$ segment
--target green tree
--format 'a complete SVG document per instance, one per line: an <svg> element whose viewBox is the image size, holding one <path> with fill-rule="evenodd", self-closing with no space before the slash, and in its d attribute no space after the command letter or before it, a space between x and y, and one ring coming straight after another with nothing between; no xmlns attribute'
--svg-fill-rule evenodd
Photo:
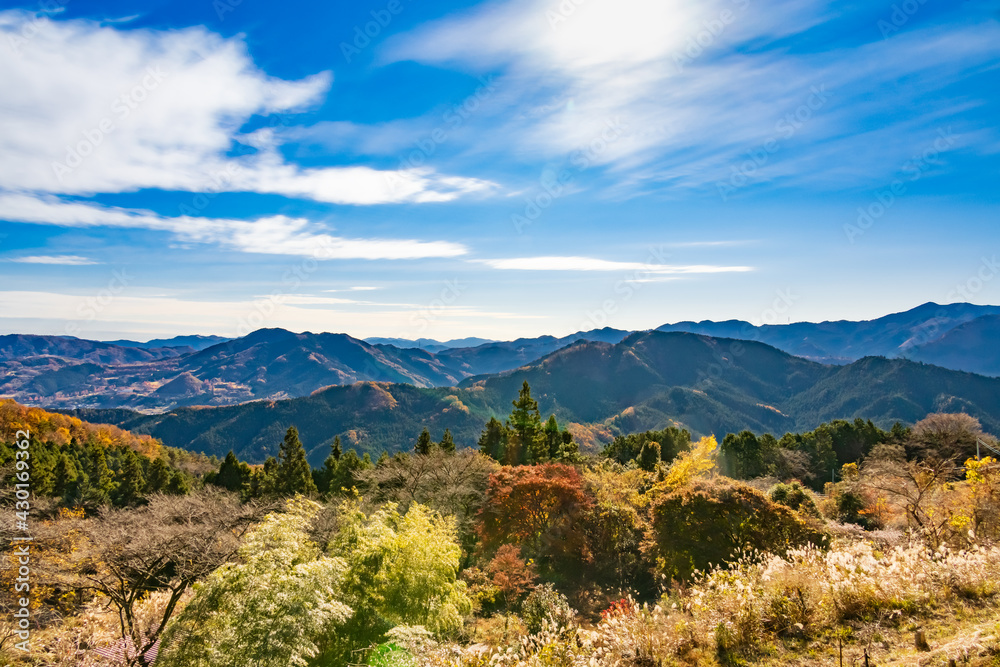
<svg viewBox="0 0 1000 667"><path fill-rule="evenodd" d="M250 470L246 463L241 463L230 449L222 463L214 480L214 484L230 491L237 492L241 491L250 481Z"/></svg>
<svg viewBox="0 0 1000 667"><path fill-rule="evenodd" d="M291 426L287 431L282 444L279 450L275 481L275 488L278 494L299 494L308 495L317 493L317 489L313 479L311 469L307 460L305 451L295 426Z"/></svg>
<svg viewBox="0 0 1000 667"><path fill-rule="evenodd" d="M334 460L339 461L342 455L341 441L339 436L335 436L335 437L331 446L331 451L330 455Z"/></svg>
<svg viewBox="0 0 1000 667"><path fill-rule="evenodd" d="M506 457L507 447L509 435L509 429L502 423L494 417L491 418L484 428L477 444L482 453L498 461L503 462Z"/></svg>
<svg viewBox="0 0 1000 667"><path fill-rule="evenodd" d="M447 453L454 453L456 449L456 444L453 439L450 429L446 428L443 435L442 439L438 445L441 450Z"/></svg>
<svg viewBox="0 0 1000 667"><path fill-rule="evenodd" d="M117 486L116 504L120 506L130 506L138 504L142 499L146 484L141 463L136 453L127 448L122 451L121 469Z"/></svg>
<svg viewBox="0 0 1000 667"><path fill-rule="evenodd" d="M324 556L308 536L308 526L321 507L305 499L289 500L286 512L271 514L247 534L239 550L240 561L224 565L212 573L164 636L164 647L157 664L163 667L241 667L245 665L268 667L304 666L319 653L319 643L336 634L353 613L339 592L343 586L346 564L342 558Z"/></svg>
<svg viewBox="0 0 1000 667"><path fill-rule="evenodd" d="M357 486L359 473L372 467L370 457L360 458L353 448L343 455L332 474L329 486L329 493L336 495L340 494L349 493Z"/></svg>
<svg viewBox="0 0 1000 667"><path fill-rule="evenodd" d="M161 458L156 458L150 464L147 477L145 493L156 493L165 490L170 481L171 473L165 461Z"/></svg>
<svg viewBox="0 0 1000 667"><path fill-rule="evenodd" d="M660 462L660 446L658 442L650 441L645 443L640 451L639 460L639 467L643 470L650 472L655 471L657 466Z"/></svg>
<svg viewBox="0 0 1000 667"><path fill-rule="evenodd" d="M508 442L507 463L515 465L529 461L534 462L544 462L543 452L548 452L545 448L544 441L541 437L542 425L537 401L531 397L530 385L524 381L517 400L512 402L513 408L508 418L508 427L510 431Z"/></svg>
<svg viewBox="0 0 1000 667"><path fill-rule="evenodd" d="M109 503L112 495L116 489L116 484L113 473L108 465L105 448L95 443L90 445L89 452L90 465L86 478L81 477L77 481L86 482L83 500L94 505L103 505Z"/></svg>
<svg viewBox="0 0 1000 667"><path fill-rule="evenodd" d="M347 562L347 570L343 583L344 601L352 607L354 614L345 626L342 634L348 643L332 638L319 664L339 665L362 662L356 658L347 660L351 653L384 641L385 633L393 627L403 625L421 625L438 634L453 632L462 628L464 617L471 612L471 602L467 596L465 583L457 579L461 555L453 520L416 503L403 516L391 503L367 517L356 505L346 511L339 531L331 542L330 554Z"/></svg>
<svg viewBox="0 0 1000 667"><path fill-rule="evenodd" d="M419 455L426 455L430 453L433 443L428 429L425 427L419 436L414 449L415 453Z"/></svg>
<svg viewBox="0 0 1000 667"><path fill-rule="evenodd" d="M53 490L53 494L64 499L67 504L71 502L73 493L76 487L75 483L78 476L78 472L75 463L64 452L60 456L55 469L55 478Z"/></svg>
<svg viewBox="0 0 1000 667"><path fill-rule="evenodd" d="M186 477L181 471L176 470L171 473L169 482L166 489L166 493L173 495L185 495L190 493L191 489Z"/></svg>

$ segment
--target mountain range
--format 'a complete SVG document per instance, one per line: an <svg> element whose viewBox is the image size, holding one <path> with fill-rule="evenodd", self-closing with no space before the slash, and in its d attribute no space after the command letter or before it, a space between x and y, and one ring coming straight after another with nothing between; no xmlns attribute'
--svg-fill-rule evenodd
<svg viewBox="0 0 1000 667"><path fill-rule="evenodd" d="M438 439L448 427L460 446L474 446L484 423L492 416L505 417L523 381L529 381L543 415L554 414L590 450L618 434L679 425L697 434L723 434L747 429L777 433L808 430L833 419L869 418L886 429L896 421L912 423L935 411L964 411L980 419L986 431L1000 432L1000 380L907 360L867 357L847 365L825 365L788 354L762 343L684 333L651 331L631 334L620 342L581 341L562 348L530 364L502 373L468 378L455 387L417 387L409 383L369 382L329 387L306 397L219 407L183 407L159 414L143 414L129 410L76 410L71 413L88 421L110 423L161 439L167 445L220 456L232 449L242 458L257 463L275 452L288 425L297 425L313 465L321 463L334 436L340 436L346 445L371 454L409 450L424 426Z"/></svg>
<svg viewBox="0 0 1000 667"><path fill-rule="evenodd" d="M276 400L305 397L326 387L367 381L411 385L422 388L456 386L475 376L507 372L533 363L579 341L618 344L632 333L607 327L563 337L545 336L464 346L484 339L449 341L386 339L395 343L369 342L334 333L295 333L280 329L263 329L233 340L207 336L188 336L137 343L133 341L97 342L62 336L0 335L0 395L47 408L130 408L146 412L160 412L182 406L223 406L261 399ZM929 303L908 311L865 322L847 321L756 326L740 320L685 322L660 326L661 332L684 332L763 343L800 358L827 364L847 364L867 356L912 359L953 369L992 375L1000 374L1000 347L995 344L1000 328L1000 307L965 304L940 305Z"/></svg>

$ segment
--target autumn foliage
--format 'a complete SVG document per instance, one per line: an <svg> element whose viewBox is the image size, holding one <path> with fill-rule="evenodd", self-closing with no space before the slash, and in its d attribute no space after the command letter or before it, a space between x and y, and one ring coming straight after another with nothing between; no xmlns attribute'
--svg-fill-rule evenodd
<svg viewBox="0 0 1000 667"><path fill-rule="evenodd" d="M491 475L481 516L479 532L485 549L494 550L504 544L518 544L525 554L536 558L543 567L552 567L556 562L583 561L589 559L589 551L578 523L582 516L590 509L592 502L584 490L583 479L577 469L570 465L549 463L535 466L504 467Z"/></svg>

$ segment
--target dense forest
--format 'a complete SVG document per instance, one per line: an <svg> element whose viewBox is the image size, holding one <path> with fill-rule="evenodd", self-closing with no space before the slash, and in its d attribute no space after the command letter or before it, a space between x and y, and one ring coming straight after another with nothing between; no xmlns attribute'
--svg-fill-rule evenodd
<svg viewBox="0 0 1000 667"><path fill-rule="evenodd" d="M483 420L476 447L459 447L450 431L419 430L409 451L370 457L334 437L321 467L311 466L295 425L290 423L266 462L250 465L231 451L221 460L167 448L154 439L5 401L0 406L0 461L5 561L14 562L17 475L29 471L31 537L30 648L13 616L20 602L4 595L0 657L14 665L304 665L614 665L875 664L914 655L929 664L960 658L985 665L1000 655L996 624L1000 586L1000 466L988 454L996 443L970 415L938 413L884 430L869 420L833 421L807 432L776 434L747 431L698 438L679 426L621 434L597 453L584 453L565 424L544 415L525 380L504 419ZM13 591L17 568L7 568L0 586Z"/></svg>

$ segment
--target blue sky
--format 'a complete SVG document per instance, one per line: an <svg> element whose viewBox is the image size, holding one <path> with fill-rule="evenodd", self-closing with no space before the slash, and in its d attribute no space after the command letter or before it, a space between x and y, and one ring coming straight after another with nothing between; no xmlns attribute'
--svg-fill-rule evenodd
<svg viewBox="0 0 1000 667"><path fill-rule="evenodd" d="M928 302L1000 303L998 204L1000 165L1000 0L823 3L813 0L563 0L310 2L249 0L0 3L0 332L140 339L190 333L234 336L264 326L368 336L505 339L610 326L636 330L687 319L747 319L755 323L875 317Z"/></svg>

